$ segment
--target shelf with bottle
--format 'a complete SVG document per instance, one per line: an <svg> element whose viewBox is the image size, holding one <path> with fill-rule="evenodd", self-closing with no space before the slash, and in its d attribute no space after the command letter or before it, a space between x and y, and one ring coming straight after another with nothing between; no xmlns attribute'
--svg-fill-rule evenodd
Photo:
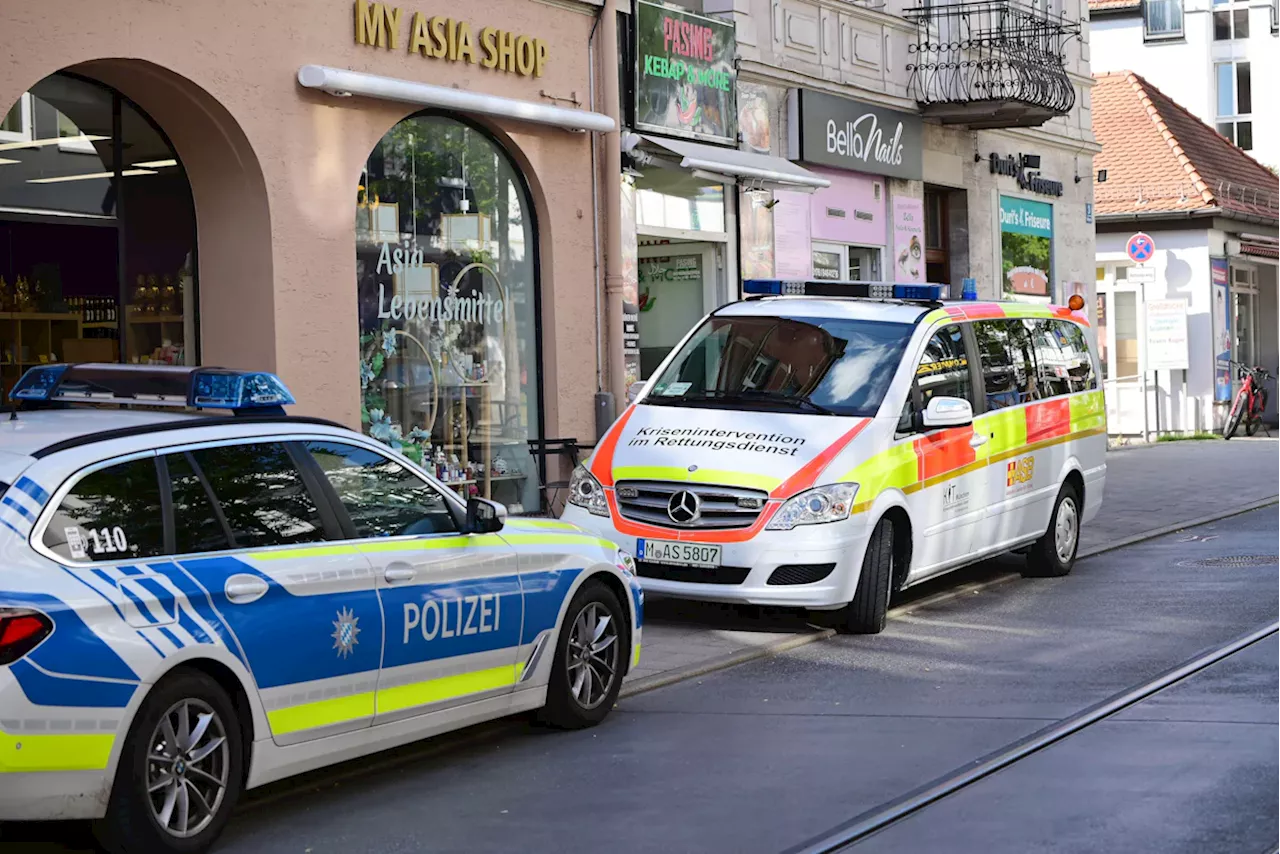
<svg viewBox="0 0 1280 854"><path fill-rule="evenodd" d="M173 275L167 273L162 276L152 273L138 275L131 293L128 318L130 323L157 322L161 323L168 322L181 323L183 319L183 295Z"/></svg>

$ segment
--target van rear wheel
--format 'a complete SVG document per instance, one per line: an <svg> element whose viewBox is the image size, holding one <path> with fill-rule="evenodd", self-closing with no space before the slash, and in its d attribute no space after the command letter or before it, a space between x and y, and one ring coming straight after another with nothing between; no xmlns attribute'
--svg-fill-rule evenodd
<svg viewBox="0 0 1280 854"><path fill-rule="evenodd" d="M1078 490L1070 483L1065 483L1059 492L1050 521L1048 529L1042 537L1035 542L1027 554L1027 563L1022 573L1023 577L1061 577L1070 573L1078 550L1081 514Z"/></svg>
<svg viewBox="0 0 1280 854"><path fill-rule="evenodd" d="M839 632L855 634L875 634L881 632L885 626L894 570L894 535L893 522L887 518L882 518L873 530L864 557L857 587L853 600L843 609L838 626Z"/></svg>

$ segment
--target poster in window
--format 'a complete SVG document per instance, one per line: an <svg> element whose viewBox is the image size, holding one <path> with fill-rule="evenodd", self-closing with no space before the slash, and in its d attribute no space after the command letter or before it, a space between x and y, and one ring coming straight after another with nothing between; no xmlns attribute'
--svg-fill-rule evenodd
<svg viewBox="0 0 1280 854"><path fill-rule="evenodd" d="M758 153L769 154L771 150L771 122L767 88L761 84L743 82L738 84L739 127L742 139L748 150Z"/></svg>
<svg viewBox="0 0 1280 854"><path fill-rule="evenodd" d="M789 280L808 280L812 273L810 214L810 197L804 193L785 191L775 191L774 196L778 203L773 210L774 252L775 275L779 278Z"/></svg>
<svg viewBox="0 0 1280 854"><path fill-rule="evenodd" d="M1214 334L1215 380L1215 402L1230 402L1232 394L1232 378L1231 374L1232 342L1230 323L1231 318L1229 286L1229 266L1227 258L1211 258L1212 289L1213 293L1212 318Z"/></svg>
<svg viewBox="0 0 1280 854"><path fill-rule="evenodd" d="M1053 240L1053 212L1050 204L1005 196L1000 196L1002 278L1004 298L1048 302Z"/></svg>
<svg viewBox="0 0 1280 854"><path fill-rule="evenodd" d="M662 133L729 143L736 142L736 33L735 24L640 0L636 12L637 49L636 100L637 127Z"/></svg>
<svg viewBox="0 0 1280 854"><path fill-rule="evenodd" d="M773 195L767 191L743 191L740 197L741 276L744 280L774 278L774 210L769 206Z"/></svg>
<svg viewBox="0 0 1280 854"><path fill-rule="evenodd" d="M922 200L911 198L895 198L893 203L894 219L893 231L894 235L894 243L893 250L895 259L892 280L901 283L921 283L925 281L924 232L924 213Z"/></svg>

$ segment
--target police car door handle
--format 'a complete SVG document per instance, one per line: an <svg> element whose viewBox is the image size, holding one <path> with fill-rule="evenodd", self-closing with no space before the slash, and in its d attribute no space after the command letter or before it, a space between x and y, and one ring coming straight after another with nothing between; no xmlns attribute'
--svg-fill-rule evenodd
<svg viewBox="0 0 1280 854"><path fill-rule="evenodd" d="M228 601L234 604L246 604L256 601L268 592L269 586L266 581L258 577L246 574L238 574L230 577L225 584L224 591Z"/></svg>
<svg viewBox="0 0 1280 854"><path fill-rule="evenodd" d="M384 578L387 583L399 583L411 581L416 577L416 571L411 567L405 564L390 564L384 571Z"/></svg>
<svg viewBox="0 0 1280 854"><path fill-rule="evenodd" d="M989 441L989 437L984 433L975 432L971 437L969 443L972 448L977 448Z"/></svg>

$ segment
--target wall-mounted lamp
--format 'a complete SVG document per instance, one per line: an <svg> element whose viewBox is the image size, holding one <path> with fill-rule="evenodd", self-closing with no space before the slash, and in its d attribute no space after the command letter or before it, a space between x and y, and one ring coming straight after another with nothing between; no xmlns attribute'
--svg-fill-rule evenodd
<svg viewBox="0 0 1280 854"><path fill-rule="evenodd" d="M975 142L974 157L974 162L977 163L981 162L982 158L978 150L976 143Z"/></svg>

